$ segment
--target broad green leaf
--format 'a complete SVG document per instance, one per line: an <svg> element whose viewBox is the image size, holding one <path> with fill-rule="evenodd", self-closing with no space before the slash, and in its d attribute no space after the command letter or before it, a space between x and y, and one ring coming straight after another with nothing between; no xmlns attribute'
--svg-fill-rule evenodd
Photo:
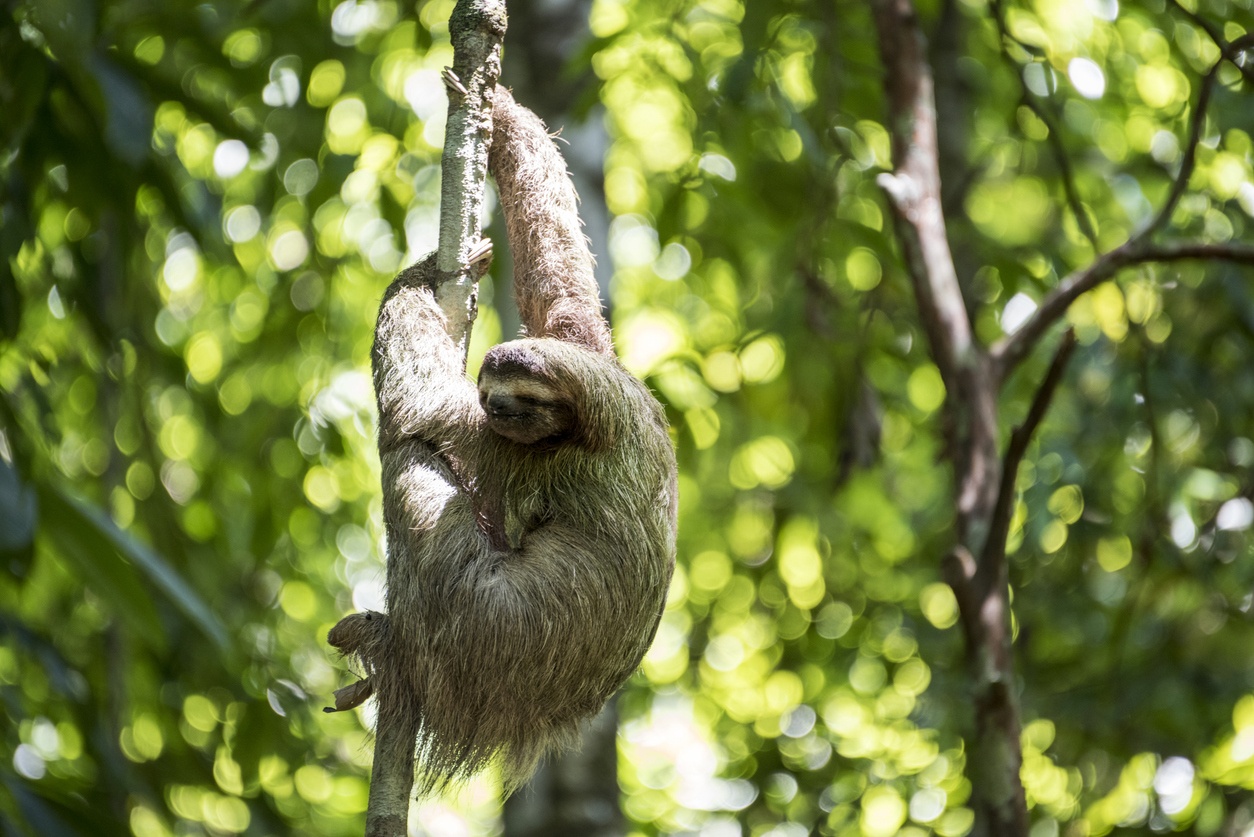
<svg viewBox="0 0 1254 837"><path fill-rule="evenodd" d="M96 525L73 504L56 490L43 488L39 491L40 513L40 534L53 548L70 572L79 576L85 585L101 598L108 610L129 627L137 638L159 650L166 648L166 634L149 594L140 580L135 568L125 561Z"/></svg>

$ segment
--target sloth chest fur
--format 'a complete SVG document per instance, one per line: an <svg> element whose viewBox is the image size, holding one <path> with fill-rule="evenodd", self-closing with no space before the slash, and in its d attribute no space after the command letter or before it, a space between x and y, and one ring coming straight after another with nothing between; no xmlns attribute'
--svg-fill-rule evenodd
<svg viewBox="0 0 1254 837"><path fill-rule="evenodd" d="M528 537L547 526L558 525L576 529L603 529L603 524L595 523L599 509L576 506L580 499L595 495L595 488L564 487L561 494L555 494L552 487L524 486L502 495L500 512L493 523L498 527L498 536L509 550L516 551L526 548ZM585 534L596 535L592 530Z"/></svg>
<svg viewBox="0 0 1254 837"><path fill-rule="evenodd" d="M622 503L622 487L608 484L599 470L585 468L573 473L564 471L560 460L536 457L532 462L508 474L496 473L482 480L476 492L482 521L489 540L496 549L514 552L526 549L537 533L559 530L578 533L596 552L612 542L620 542L644 522L636 518L649 515L647 510L636 508L636 497L631 497Z"/></svg>

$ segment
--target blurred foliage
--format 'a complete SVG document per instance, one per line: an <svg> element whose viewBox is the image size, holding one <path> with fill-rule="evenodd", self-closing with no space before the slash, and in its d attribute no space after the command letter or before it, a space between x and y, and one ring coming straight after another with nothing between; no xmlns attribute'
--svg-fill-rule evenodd
<svg viewBox="0 0 1254 837"><path fill-rule="evenodd" d="M382 554L368 354L376 302L394 270L435 245L449 1L297 0L9 0L0 4L0 491L0 696L0 827L6 835L359 834L368 785L368 718L317 712L345 676L322 639L342 613L381 602ZM621 703L623 808L641 835L966 834L972 823L963 734L971 727L954 598L938 577L954 519L941 433L946 392L929 358L874 175L890 166L879 59L864 2L596 0L589 43L573 72L594 72L612 143L604 161L619 350L668 405L681 463L681 560L657 643ZM1254 819L1254 298L1249 270L1196 262L1134 269L1080 299L1067 314L1083 344L1021 471L1011 542L1014 619L1025 716L1023 773L1037 837L1145 833L1248 834ZM934 43L950 227L977 333L989 341L1014 328L1061 276L1126 239L1165 200L1187 139L1201 81L1227 44L1254 28L1250 0L935 2L920 4ZM1208 242L1249 240L1254 209L1254 104L1248 76L1222 65L1187 193L1172 216L1170 234ZM496 815L491 781L419 807L417 825L429 834L492 833ZM1004 414L1021 420L1047 359L1039 356L1010 382ZM500 339L497 312L483 309L473 351Z"/></svg>

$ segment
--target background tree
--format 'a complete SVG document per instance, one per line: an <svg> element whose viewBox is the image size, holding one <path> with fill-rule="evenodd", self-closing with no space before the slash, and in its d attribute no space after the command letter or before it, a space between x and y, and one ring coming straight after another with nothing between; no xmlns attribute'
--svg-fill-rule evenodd
<svg viewBox="0 0 1254 837"><path fill-rule="evenodd" d="M1254 820L1253 600L1254 316L1249 247L1254 192L1248 0L961 2L835 2L594 0L588 40L566 71L596 73L576 109L599 103L609 129L604 178L616 334L627 361L668 403L682 466L681 563L657 645L619 705L621 810L638 833L961 835L1024 815L1033 835L1125 833L1243 834ZM368 770L364 720L316 712L338 681L320 638L344 610L378 603L382 564L367 355L376 299L395 268L434 247L449 2L143 2L0 3L0 391L1 709L0 822L13 834L360 833ZM490 779L414 814L427 833L491 833L498 818ZM500 335L503 316L485 306L471 357ZM1067 325L1077 342L1066 368L1053 362ZM936 143L927 142L928 78L936 92ZM1010 608L982 623L980 600ZM993 649L994 669L963 665Z"/></svg>

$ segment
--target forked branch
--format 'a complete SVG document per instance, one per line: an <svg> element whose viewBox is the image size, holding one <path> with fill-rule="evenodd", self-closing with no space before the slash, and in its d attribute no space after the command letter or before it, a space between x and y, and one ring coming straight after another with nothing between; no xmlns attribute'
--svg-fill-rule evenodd
<svg viewBox="0 0 1254 837"><path fill-rule="evenodd" d="M1148 225L1123 244L1101 255L1088 266L1067 276L1045 296L1039 307L1020 329L1006 336L990 347L993 373L1000 384L1034 348L1053 324L1063 317L1068 307L1080 296L1130 266L1193 259L1208 259L1254 264L1254 247L1242 244L1194 242L1153 243L1153 237L1169 224L1172 213L1187 189L1195 165L1196 153L1204 128L1207 110L1217 81L1221 64L1225 61L1233 62L1249 78L1248 70L1242 59L1254 46L1254 35L1247 35L1230 43L1223 40L1210 26L1206 29L1221 47L1221 56L1203 78L1197 102L1190 117L1189 136L1184 150L1180 168L1173 180L1168 196Z"/></svg>
<svg viewBox="0 0 1254 837"><path fill-rule="evenodd" d="M994 373L1002 382L1036 345L1053 324L1059 320L1078 297L1130 266L1188 260L1214 260L1254 265L1254 246L1234 243L1200 243L1188 242L1157 245L1148 243L1138 237L1104 254L1088 266L1067 276L1045 297L1040 306L1018 330L995 343L990 349Z"/></svg>

